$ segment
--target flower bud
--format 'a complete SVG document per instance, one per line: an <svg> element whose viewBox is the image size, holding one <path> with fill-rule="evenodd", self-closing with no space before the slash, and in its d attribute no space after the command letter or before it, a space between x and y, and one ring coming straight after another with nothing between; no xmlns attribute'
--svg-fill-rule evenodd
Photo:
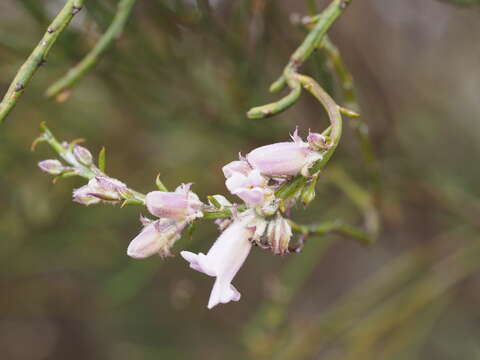
<svg viewBox="0 0 480 360"><path fill-rule="evenodd" d="M118 180L111 178L98 176L91 179L86 185L74 190L73 195L73 200L83 205L89 205L98 203L100 200L109 201L119 201L123 199L122 194L128 191L127 186Z"/></svg>
<svg viewBox="0 0 480 360"><path fill-rule="evenodd" d="M160 219L145 226L143 229L130 243L127 250L127 255L133 258L140 259L148 257L157 253L163 257L171 255L170 250L173 245L181 236L181 232L185 226L185 222L178 222L174 220L166 219Z"/></svg>
<svg viewBox="0 0 480 360"><path fill-rule="evenodd" d="M127 186L123 183L116 179L102 176L98 176L93 178L89 181L88 186L90 190L92 195L100 199L107 201L118 201L122 199L121 193L127 191Z"/></svg>
<svg viewBox="0 0 480 360"><path fill-rule="evenodd" d="M292 176L301 173L305 175L309 167L316 161L322 158L321 154L313 150L304 142L283 142L264 146L253 150L246 157L252 167L259 170L262 174L270 176Z"/></svg>
<svg viewBox="0 0 480 360"><path fill-rule="evenodd" d="M85 185L73 191L73 201L81 204L87 206L94 204L100 203L100 199L96 197L91 194L91 190L88 185Z"/></svg>
<svg viewBox="0 0 480 360"><path fill-rule="evenodd" d="M199 199L197 195L189 190L190 185L182 185L173 192L154 191L147 194L145 200L146 205L150 213L158 217L179 220L192 220L203 215L201 211L203 204Z"/></svg>
<svg viewBox="0 0 480 360"><path fill-rule="evenodd" d="M93 159L92 155L88 149L79 145L75 145L73 151L73 153L76 159L82 164L86 166L88 166L92 165L92 161Z"/></svg>
<svg viewBox="0 0 480 360"><path fill-rule="evenodd" d="M269 222L267 232L267 239L270 246L274 254L279 255L285 254L289 252L289 244L292 234L292 230L290 225L288 221L279 214L275 219Z"/></svg>
<svg viewBox="0 0 480 360"><path fill-rule="evenodd" d="M307 136L307 141L311 148L317 150L327 150L329 147L329 139L321 134L317 133L309 133L308 138Z"/></svg>
<svg viewBox="0 0 480 360"><path fill-rule="evenodd" d="M52 175L58 175L60 174L66 169L59 160L54 159L50 159L48 160L40 161L38 164L39 168L43 171Z"/></svg>

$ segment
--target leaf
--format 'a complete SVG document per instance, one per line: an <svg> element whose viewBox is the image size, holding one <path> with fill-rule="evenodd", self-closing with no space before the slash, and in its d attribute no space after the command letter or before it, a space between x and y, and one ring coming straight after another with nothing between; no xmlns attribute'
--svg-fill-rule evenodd
<svg viewBox="0 0 480 360"><path fill-rule="evenodd" d="M103 146L99 154L98 159L98 166L101 172L105 172L106 160L106 150Z"/></svg>
<svg viewBox="0 0 480 360"><path fill-rule="evenodd" d="M168 192L168 190L165 185L164 185L160 179L160 174L158 174L155 181L157 187L160 191L164 192Z"/></svg>

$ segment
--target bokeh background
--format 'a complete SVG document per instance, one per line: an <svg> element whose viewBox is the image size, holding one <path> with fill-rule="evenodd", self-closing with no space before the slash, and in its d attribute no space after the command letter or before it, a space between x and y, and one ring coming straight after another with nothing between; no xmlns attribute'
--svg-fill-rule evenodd
<svg viewBox="0 0 480 360"><path fill-rule="evenodd" d="M480 221L480 71L480 7L433 0L355 0L329 33L354 76L363 119L368 125L381 170L381 194L376 197L383 227L376 244L365 249L354 241L332 235L310 239L302 253L280 258L255 248L235 280L243 300L207 311L206 306L213 279L192 271L179 256L163 260L155 257L140 261L126 257L126 246L139 230L139 207L81 206L71 202L71 188L83 185L82 179L65 179L54 185L35 163L55 155L45 144L32 153L29 146L39 132L38 125L45 120L59 139L86 138L86 146L97 153L104 144L107 148L107 172L143 192L153 190L158 171L169 188L190 180L200 195L226 192L220 166L257 146L286 139L297 124L303 132L323 129L327 123L323 109L305 93L293 108L274 118L260 121L248 120L244 114L249 108L276 99L267 90L306 33L290 21L292 14L306 14L313 1L265 0L212 1L168 0L138 1L124 34L99 64L73 91L67 102L60 104L44 97L45 89L77 62L92 47L115 13L116 0L90 1L53 48L48 62L37 74L0 132L0 358L5 360L76 359L359 359L480 359L480 257L478 248ZM1 0L0 5L0 88L5 91L16 71L64 2L55 0ZM361 187L368 189L368 182L357 139L347 125L341 144L318 186L316 201L307 209L297 208L294 217L307 224L338 219L362 226L362 213L328 176L330 167L340 169ZM320 50L301 70L312 75L342 104L336 84ZM192 238L183 238L175 249L207 250L217 235L216 227L206 222L198 226Z"/></svg>

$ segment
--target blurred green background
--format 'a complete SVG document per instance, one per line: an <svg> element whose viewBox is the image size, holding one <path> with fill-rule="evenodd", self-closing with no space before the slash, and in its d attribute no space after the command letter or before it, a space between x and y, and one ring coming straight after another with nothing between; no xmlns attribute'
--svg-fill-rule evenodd
<svg viewBox="0 0 480 360"><path fill-rule="evenodd" d="M135 260L126 257L126 245L140 230L139 207L81 206L71 202L71 189L83 184L81 179L64 179L55 184L35 166L38 161L55 156L45 144L32 153L29 145L39 133L38 124L45 120L59 139L86 138L86 146L97 153L104 144L107 148L107 172L143 192L152 191L158 171L169 188L190 180L200 196L226 192L220 166L255 147L284 140L297 124L303 132L325 129L327 122L323 109L305 93L294 107L275 118L259 121L246 119L246 110L277 98L267 90L306 33L290 22L291 14L307 14L308 2L287 0L160 0L138 1L124 34L91 73L78 84L65 104L45 99L44 90L86 54L109 23L115 11L116 0L89 1L55 45L46 65L39 71L0 132L0 358L8 360L59 359L322 359L480 359L480 297L478 237L480 225L480 84L479 7L456 7L446 1L355 0L329 33L354 76L364 120L369 124L371 137L381 165L382 191L379 205L383 228L377 243L368 248L341 237L311 238L301 254L282 257L255 248L234 282L242 294L242 301L206 310L212 279L190 270L182 258ZM64 2L55 0L1 0L0 5L0 88L5 91L13 76ZM316 201L307 209L297 208L294 217L305 223L339 219L361 226L362 218L354 204L325 177L319 183ZM347 126L342 141L329 166L339 166L363 187L367 181L356 138ZM315 77L342 104L337 88L320 51L301 70ZM183 238L176 248L206 251L217 235L214 224L203 222L191 238Z"/></svg>

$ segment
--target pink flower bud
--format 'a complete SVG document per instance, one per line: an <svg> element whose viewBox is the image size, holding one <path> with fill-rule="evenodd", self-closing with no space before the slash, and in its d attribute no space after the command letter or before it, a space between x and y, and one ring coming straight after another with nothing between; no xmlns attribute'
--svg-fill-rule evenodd
<svg viewBox="0 0 480 360"><path fill-rule="evenodd" d="M50 160L45 160L38 163L39 168L43 171L52 175L58 175L62 173L65 169L61 162L55 159L48 159Z"/></svg>
<svg viewBox="0 0 480 360"><path fill-rule="evenodd" d="M166 219L161 219L150 223L143 228L143 229L130 243L127 250L127 255L133 258L140 259L148 257L155 254L158 254L163 257L171 255L170 250L173 245L181 236L181 232L185 226L185 222L178 222L174 220Z"/></svg>
<svg viewBox="0 0 480 360"><path fill-rule="evenodd" d="M118 180L111 178L98 176L91 179L86 185L74 190L73 195L73 200L83 205L89 205L98 203L100 200L109 201L118 201L122 200L122 194L127 192L128 190L127 186Z"/></svg>
<svg viewBox="0 0 480 360"><path fill-rule="evenodd" d="M92 155L88 149L79 145L75 145L73 151L73 153L76 159L82 164L86 166L88 166L92 165L92 161L93 159Z"/></svg>
<svg viewBox="0 0 480 360"><path fill-rule="evenodd" d="M247 160L252 167L259 170L263 174L269 176L292 176L301 173L307 175L308 168L316 161L322 158L321 154L311 149L307 143L298 141L296 142L284 142L263 146L252 151L246 156Z"/></svg>
<svg viewBox="0 0 480 360"><path fill-rule="evenodd" d="M92 195L91 194L91 190L88 185L85 185L73 191L73 201L81 204L87 206L98 203L102 200Z"/></svg>
<svg viewBox="0 0 480 360"><path fill-rule="evenodd" d="M179 220L192 220L203 215L201 209L203 206L197 195L189 190L190 185L182 185L173 192L168 192L154 191L147 194L145 200L146 205L150 213L158 217Z"/></svg>
<svg viewBox="0 0 480 360"><path fill-rule="evenodd" d="M121 193L127 191L127 186L123 183L116 179L102 176L98 176L91 179L88 184L89 190L90 188L91 195L106 201L118 201L122 199Z"/></svg>
<svg viewBox="0 0 480 360"><path fill-rule="evenodd" d="M326 137L318 133L310 133L307 137L307 141L311 148L313 149L320 150L324 150L328 148L328 144L327 139Z"/></svg>

